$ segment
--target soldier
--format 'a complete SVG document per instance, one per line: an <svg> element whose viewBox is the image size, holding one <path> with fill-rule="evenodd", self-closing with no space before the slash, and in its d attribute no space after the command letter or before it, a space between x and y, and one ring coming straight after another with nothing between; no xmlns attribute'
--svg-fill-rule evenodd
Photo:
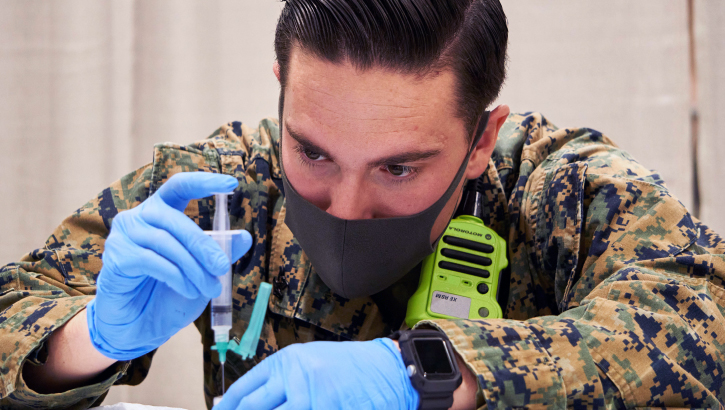
<svg viewBox="0 0 725 410"><path fill-rule="evenodd" d="M218 409L347 409L538 408L723 407L725 335L723 308L725 265L723 240L695 218L671 195L658 175L637 163L602 134L590 129L559 129L538 114L512 115L504 104L487 111L504 81L507 39L506 16L497 0L288 0L277 25L275 73L280 82L280 120L263 120L256 129L236 122L222 126L207 139L187 146L157 144L152 163L122 178L66 219L42 247L0 270L1 408L86 408L101 402L111 384L140 382L147 372L154 350L192 321L203 336L207 406L226 383L231 385ZM480 178L484 188L483 221L507 241L511 275L504 319L423 321L397 335L401 343L385 336L402 328L407 300L417 286L420 260L442 234L456 207L465 180ZM275 284L256 357L245 361L230 354L222 381L206 309L229 260L201 230L211 228L212 193L233 190L231 227L251 232L234 244L234 337L245 331L260 283ZM410 381L426 368L406 368L407 343L421 336L454 347L451 363L433 350L418 351L451 368L437 390ZM409 242L396 258L381 258L383 237L393 235ZM366 234L345 235L350 220L368 220ZM391 220L402 220L412 228L391 232Z"/></svg>

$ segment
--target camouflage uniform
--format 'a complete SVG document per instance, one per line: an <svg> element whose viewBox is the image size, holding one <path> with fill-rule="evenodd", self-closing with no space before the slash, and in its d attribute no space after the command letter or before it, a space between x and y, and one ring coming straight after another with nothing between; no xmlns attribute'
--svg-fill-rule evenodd
<svg viewBox="0 0 725 410"><path fill-rule="evenodd" d="M503 127L485 178L484 222L508 240L511 280L504 320L439 320L420 324L443 329L476 377L489 408L612 408L661 406L722 408L725 397L725 322L723 318L725 265L723 240L696 219L668 192L659 176L638 164L603 135L590 129L558 129L539 114L511 115ZM320 340L367 340L386 335L401 326L407 299L418 284L413 272L379 295L349 300L333 294L317 275L285 223L285 202L279 166L279 132L276 120L263 120L256 130L235 122L221 127L209 139L186 146L163 144L155 146L153 163L124 177L66 219L49 238L45 246L0 269L0 349L2 360L0 393L2 408L85 408L99 402L113 383L139 383L149 370L152 354L110 367L101 382L61 394L40 395L27 388L21 376L21 366L41 363L43 340L91 301L101 262L101 253L115 214L140 204L174 173L185 171L220 172L236 176L241 181L231 205L232 227L250 230L255 241L249 253L234 266L234 336L240 337L246 328L259 284L264 281L274 285L256 358L244 362L232 353L226 365L227 386L265 357L292 343ZM195 322L203 337L206 400L219 393L221 372L217 357L210 350L212 339L208 311ZM185 212L204 229L211 229L213 200L192 201Z"/></svg>

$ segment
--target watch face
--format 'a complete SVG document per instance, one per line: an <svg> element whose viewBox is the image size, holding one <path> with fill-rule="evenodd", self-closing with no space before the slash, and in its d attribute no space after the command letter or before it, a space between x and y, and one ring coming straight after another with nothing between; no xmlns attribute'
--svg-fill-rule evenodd
<svg viewBox="0 0 725 410"><path fill-rule="evenodd" d="M443 378L450 377L453 373L453 368L451 364L450 357L445 342L439 339L427 339L421 338L413 341L420 365L424 373L424 377L429 378Z"/></svg>

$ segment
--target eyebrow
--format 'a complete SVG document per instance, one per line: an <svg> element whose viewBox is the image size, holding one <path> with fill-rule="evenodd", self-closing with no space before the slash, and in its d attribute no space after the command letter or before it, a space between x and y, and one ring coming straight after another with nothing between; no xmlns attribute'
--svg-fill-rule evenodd
<svg viewBox="0 0 725 410"><path fill-rule="evenodd" d="M305 149L318 153L332 160L334 158L328 152L311 141L307 137L300 133L295 130L287 124L284 124L284 126L291 137L299 144Z"/></svg>
<svg viewBox="0 0 725 410"><path fill-rule="evenodd" d="M439 149L428 150L413 151L396 154L378 159L368 164L370 168L376 168L381 166L403 164L432 158L443 152ZM318 153L334 161L334 157L325 150L314 143L301 133L293 129L286 123L285 127L290 136L305 149Z"/></svg>

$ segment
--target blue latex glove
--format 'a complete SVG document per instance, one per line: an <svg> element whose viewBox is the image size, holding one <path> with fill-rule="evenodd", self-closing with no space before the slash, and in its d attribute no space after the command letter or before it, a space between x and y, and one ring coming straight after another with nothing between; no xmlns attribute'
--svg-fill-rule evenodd
<svg viewBox="0 0 725 410"><path fill-rule="evenodd" d="M232 385L214 410L254 409L258 410L279 409L283 410L332 409L361 409L414 410L418 408L419 397L408 376L400 351L390 339L383 338L362 342L313 342L288 346L265 359Z"/></svg>
<svg viewBox="0 0 725 410"><path fill-rule="evenodd" d="M103 265L97 281L96 297L87 307L88 325L91 339L96 349L106 356L118 360L129 360L143 355L157 348L177 332L195 320L204 310L211 298L220 295L221 285L217 278L227 271L230 261L215 241L208 236L183 212L190 200L207 197L216 192L231 192L239 183L233 176L200 172L175 174L154 194L137 207L120 213L114 218L102 257ZM242 235L236 235L232 245L234 262L251 247L251 236L245 230Z"/></svg>

